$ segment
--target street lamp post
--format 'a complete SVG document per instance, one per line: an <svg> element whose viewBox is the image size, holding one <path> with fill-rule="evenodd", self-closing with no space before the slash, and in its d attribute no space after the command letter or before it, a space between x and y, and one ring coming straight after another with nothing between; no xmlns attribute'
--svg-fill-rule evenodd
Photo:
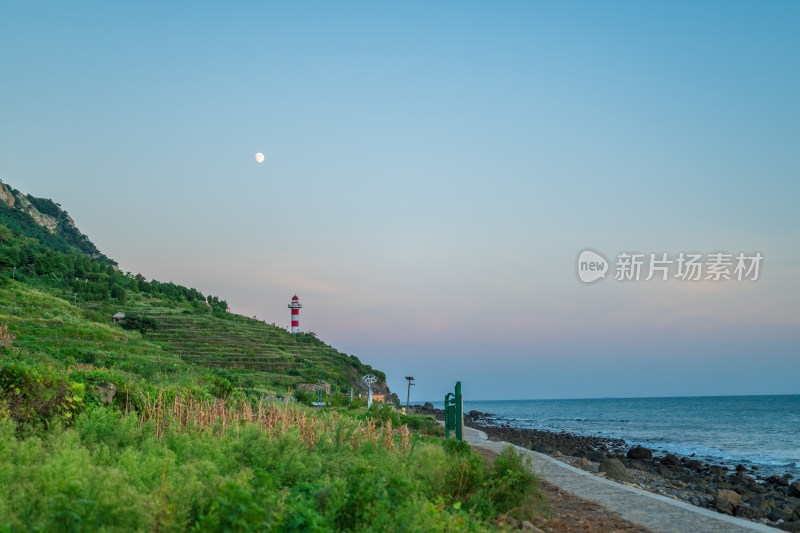
<svg viewBox="0 0 800 533"><path fill-rule="evenodd" d="M416 384L413 383L414 378L412 377L407 376L404 378L408 380L408 387L407 400L406 409L408 409L410 401L410 387Z"/></svg>

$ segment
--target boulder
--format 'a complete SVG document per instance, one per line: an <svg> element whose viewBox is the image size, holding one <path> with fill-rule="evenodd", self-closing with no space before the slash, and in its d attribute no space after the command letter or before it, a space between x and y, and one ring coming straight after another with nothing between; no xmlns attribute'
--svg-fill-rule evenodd
<svg viewBox="0 0 800 533"><path fill-rule="evenodd" d="M435 409L434 405L430 402L425 402L423 405L423 409L430 410L431 410Z"/></svg>
<svg viewBox="0 0 800 533"><path fill-rule="evenodd" d="M767 517L774 522L776 522L779 520L788 521L791 517L791 515L781 508L777 507L770 511L767 515Z"/></svg>
<svg viewBox="0 0 800 533"><path fill-rule="evenodd" d="M661 464L671 467L677 467L682 466L680 459L676 456L672 454L668 454L660 459Z"/></svg>
<svg viewBox="0 0 800 533"><path fill-rule="evenodd" d="M746 499L746 503L755 509L759 510L763 516L770 508L769 504L769 500L762 495L756 494Z"/></svg>
<svg viewBox="0 0 800 533"><path fill-rule="evenodd" d="M642 463L638 461L630 461L627 466L628 468L637 470L642 471L648 471L647 467Z"/></svg>
<svg viewBox="0 0 800 533"><path fill-rule="evenodd" d="M608 456L602 451L590 450L588 456L587 456L589 460L600 463L604 461Z"/></svg>
<svg viewBox="0 0 800 533"><path fill-rule="evenodd" d="M734 515L741 518L750 519L763 516L762 514L745 503L743 503L737 507L734 512Z"/></svg>
<svg viewBox="0 0 800 533"><path fill-rule="evenodd" d="M691 459L687 461L686 461L685 465L686 467L696 471L699 471L703 469L703 463L700 461L695 459Z"/></svg>
<svg viewBox="0 0 800 533"><path fill-rule="evenodd" d="M112 402L117 390L116 386L112 383L108 382L103 382L98 385L98 387L92 390L92 393L98 396L103 405L108 405Z"/></svg>
<svg viewBox="0 0 800 533"><path fill-rule="evenodd" d="M800 497L800 481L796 481L790 484L789 487L789 495L795 497Z"/></svg>
<svg viewBox="0 0 800 533"><path fill-rule="evenodd" d="M626 482L630 482L630 477L624 465L618 459L611 458L603 460L599 467L599 472L605 473L610 479Z"/></svg>
<svg viewBox="0 0 800 533"><path fill-rule="evenodd" d="M636 446L627 451L627 458L636 460L651 459L653 458L652 451L644 447Z"/></svg>
<svg viewBox="0 0 800 533"><path fill-rule="evenodd" d="M737 492L726 489L719 491L716 497L715 504L717 510L722 513L733 515L735 508L738 507L741 501L741 497Z"/></svg>
<svg viewBox="0 0 800 533"><path fill-rule="evenodd" d="M766 479L766 482L778 486L789 486L789 480L783 477L775 475L772 475Z"/></svg>

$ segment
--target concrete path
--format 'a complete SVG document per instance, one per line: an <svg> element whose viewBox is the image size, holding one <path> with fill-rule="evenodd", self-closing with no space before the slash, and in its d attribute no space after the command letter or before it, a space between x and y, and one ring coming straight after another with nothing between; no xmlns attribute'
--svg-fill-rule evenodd
<svg viewBox="0 0 800 533"><path fill-rule="evenodd" d="M583 499L593 501L625 519L658 532L673 533L697 533L712 532L716 533L775 532L780 530L746 520L725 515L676 500L602 478L569 465L545 455L513 445L520 452L531 457L534 471L545 480ZM489 441L485 432L465 427L464 438L470 445L499 453L507 446L513 446L505 442Z"/></svg>

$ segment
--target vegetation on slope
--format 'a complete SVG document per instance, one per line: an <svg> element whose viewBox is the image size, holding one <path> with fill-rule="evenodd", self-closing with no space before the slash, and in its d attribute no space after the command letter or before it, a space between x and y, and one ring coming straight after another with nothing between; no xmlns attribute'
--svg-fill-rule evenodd
<svg viewBox="0 0 800 533"><path fill-rule="evenodd" d="M519 456L509 450L488 468L480 456L455 441L432 440L410 434L407 429L361 422L338 412L311 412L304 406L279 405L223 405L180 399L167 406L155 401L138 416L98 407L81 414L69 429L57 423L48 429L19 431L10 419L0 420L0 526L9 531L84 531L88 530L171 531L477 531L490 530L495 517L506 512L528 517L533 510L528 504L536 481Z"/></svg>
<svg viewBox="0 0 800 533"><path fill-rule="evenodd" d="M0 347L0 531L83 531L87 530L176 531L492 531L499 515L531 516L537 482L519 456L509 451L489 467L464 443L428 438L422 434L442 432L429 417L402 416L392 408L313 410L296 403L252 400L212 375L206 375L133 332L83 319L74 305L15 281L0 278L0 320L11 324L5 335L12 345ZM73 360L90 355L119 362L104 368ZM104 406L99 387L110 382L118 388L113 401Z"/></svg>
<svg viewBox="0 0 800 533"><path fill-rule="evenodd" d="M118 272L111 261L73 243L41 235L22 215L6 215L0 228L0 531L471 531L494 530L499 515L529 516L537 499L536 480L519 455L509 450L490 467L464 443L431 438L442 431L431 418L401 415L388 406L365 409L357 404L316 411L297 403L264 401L262 396L284 394L299 383L325 379L343 390L366 372L384 375L321 342L311 333L291 336L282 329L226 313L224 301L172 283L150 282ZM41 212L58 219L57 204L29 201ZM112 325L109 316L122 309L130 316L125 323Z"/></svg>
<svg viewBox="0 0 800 533"><path fill-rule="evenodd" d="M62 210L60 205L49 199L36 198L30 195L24 195L12 187L0 182L0 223L18 235L35 239L52 250L64 253L77 251L106 263L115 263L102 254L90 240L77 229L66 211ZM52 231L36 220L34 215L43 221L50 223L53 227Z"/></svg>
<svg viewBox="0 0 800 533"><path fill-rule="evenodd" d="M35 239L19 236L0 224L0 276L23 282L25 286L39 289L38 295L19 295L19 299L49 297L79 305L69 307L70 319L108 325L113 314L122 311L129 316L128 323L149 323L147 328L133 327L165 353L158 360L172 366L176 358L191 366L207 367L213 373L234 383L237 388L256 394L285 394L299 383L316 383L319 379L331 383L334 390L344 391L363 386L360 377L366 373L375 373L385 390L385 375L351 356L341 353L317 339L313 333L291 335L283 329L227 312L227 302L215 296L205 296L195 289L121 273L112 265L74 250L64 253L54 250ZM80 363L113 366L125 360L114 350L101 350L102 346L76 340L69 330L61 331L61 319L49 313L49 326L31 330L26 342L38 342L41 349L49 353L55 351ZM42 316L15 313L12 327L22 327L24 335L31 321L42 321ZM157 365L147 364L141 371L153 372Z"/></svg>

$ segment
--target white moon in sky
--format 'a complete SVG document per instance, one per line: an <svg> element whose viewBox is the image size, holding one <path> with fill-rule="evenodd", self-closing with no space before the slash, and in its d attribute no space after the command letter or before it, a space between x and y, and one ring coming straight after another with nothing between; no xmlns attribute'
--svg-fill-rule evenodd
<svg viewBox="0 0 800 533"><path fill-rule="evenodd" d="M258 163L262 163L264 160L264 155L261 153L257 153L255 156L255 158Z"/></svg>

